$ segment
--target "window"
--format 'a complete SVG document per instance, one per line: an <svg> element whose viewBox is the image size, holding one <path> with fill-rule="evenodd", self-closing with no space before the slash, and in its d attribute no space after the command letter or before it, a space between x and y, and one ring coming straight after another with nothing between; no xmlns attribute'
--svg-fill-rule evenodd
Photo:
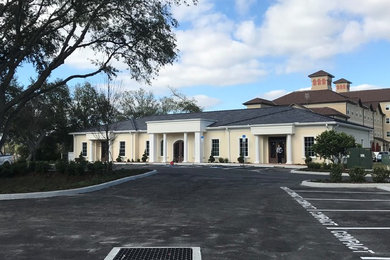
<svg viewBox="0 0 390 260"><path fill-rule="evenodd" d="M386 118L386 123L389 124L390 122L390 118Z"/></svg>
<svg viewBox="0 0 390 260"><path fill-rule="evenodd" d="M248 138L240 138L240 147L239 152L240 150L240 157L241 155L245 156L248 156Z"/></svg>
<svg viewBox="0 0 390 260"><path fill-rule="evenodd" d="M160 147L160 156L164 156L164 140L161 140Z"/></svg>
<svg viewBox="0 0 390 260"><path fill-rule="evenodd" d="M386 105L385 111L386 110L390 110L390 105Z"/></svg>
<svg viewBox="0 0 390 260"><path fill-rule="evenodd" d="M313 157L315 156L315 154L313 150L312 151L312 147L314 143L314 137L304 137L304 149L305 155L304 153L305 157L307 155Z"/></svg>
<svg viewBox="0 0 390 260"><path fill-rule="evenodd" d="M390 132L386 132L386 136L389 137L390 137Z"/></svg>
<svg viewBox="0 0 390 260"><path fill-rule="evenodd" d="M87 144L88 143L84 142L82 144L82 156L87 156Z"/></svg>
<svg viewBox="0 0 390 260"><path fill-rule="evenodd" d="M147 156L151 155L149 154L150 150L149 148L150 146L150 142L148 141L146 141L146 146L145 151Z"/></svg>
<svg viewBox="0 0 390 260"><path fill-rule="evenodd" d="M219 139L212 139L212 144L211 155L214 156L219 156Z"/></svg>
<svg viewBox="0 0 390 260"><path fill-rule="evenodd" d="M120 142L119 152L119 156L125 156L125 142L123 141Z"/></svg>

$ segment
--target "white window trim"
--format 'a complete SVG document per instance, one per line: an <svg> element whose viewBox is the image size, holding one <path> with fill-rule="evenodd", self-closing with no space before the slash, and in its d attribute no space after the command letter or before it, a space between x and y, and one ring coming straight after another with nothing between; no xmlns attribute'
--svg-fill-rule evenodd
<svg viewBox="0 0 390 260"><path fill-rule="evenodd" d="M124 141L119 141L119 156L124 157L126 156L126 142ZM121 149L121 143L124 143L124 155L120 155Z"/></svg>
<svg viewBox="0 0 390 260"><path fill-rule="evenodd" d="M218 154L220 155L216 156L212 156L217 158L221 157L220 154L220 139L218 138L212 138L210 141L211 148L211 152L213 148L213 140L218 140Z"/></svg>
<svg viewBox="0 0 390 260"><path fill-rule="evenodd" d="M88 143L86 142L82 142L81 149L82 156L87 157L88 155ZM85 143L86 147L86 152L84 156L83 149L84 151L83 147Z"/></svg>
<svg viewBox="0 0 390 260"><path fill-rule="evenodd" d="M316 136L303 136L302 139L302 156L303 154L302 158L306 158L305 151L305 138L309 138L310 137L314 138L314 142L315 144L315 140ZM314 156L309 156L313 159L318 158L315 156L314 154Z"/></svg>
<svg viewBox="0 0 390 260"><path fill-rule="evenodd" d="M249 147L250 149L249 143L249 139L248 137L244 138L247 139L247 143L246 141L247 145L248 155L243 157L247 158L251 158L249 156L250 152ZM240 139L244 139L241 137L239 137L238 140L239 153L238 156L240 156L240 150L241 152L240 143Z"/></svg>

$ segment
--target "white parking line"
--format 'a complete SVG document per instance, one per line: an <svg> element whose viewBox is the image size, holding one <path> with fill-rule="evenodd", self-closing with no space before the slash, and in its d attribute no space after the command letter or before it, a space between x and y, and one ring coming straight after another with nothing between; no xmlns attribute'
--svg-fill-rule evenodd
<svg viewBox="0 0 390 260"><path fill-rule="evenodd" d="M336 199L318 198L303 198L307 200L322 201L348 201L365 202L390 202L390 200L382 199Z"/></svg>
<svg viewBox="0 0 390 260"><path fill-rule="evenodd" d="M327 227L328 230L390 230L390 227Z"/></svg>
<svg viewBox="0 0 390 260"><path fill-rule="evenodd" d="M361 259L366 260L390 260L390 257L361 257Z"/></svg>
<svg viewBox="0 0 390 260"><path fill-rule="evenodd" d="M307 193L330 193L351 194L381 194L390 195L390 193L388 192L363 192L345 191L330 191L312 190L295 190L296 192Z"/></svg>
<svg viewBox="0 0 390 260"><path fill-rule="evenodd" d="M307 209L310 211L318 211L337 212L390 212L390 210L374 210L358 209Z"/></svg>

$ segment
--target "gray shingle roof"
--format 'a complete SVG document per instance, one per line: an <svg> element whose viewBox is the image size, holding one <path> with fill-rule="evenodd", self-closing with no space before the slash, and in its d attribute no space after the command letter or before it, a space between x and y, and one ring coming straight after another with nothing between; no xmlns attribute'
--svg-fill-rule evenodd
<svg viewBox="0 0 390 260"><path fill-rule="evenodd" d="M236 126L270 124L293 123L298 122L307 123L339 121L332 118L315 113L309 110L296 108L288 106L277 106L275 107L271 107L251 109L228 110L193 113L189 113L173 114L152 116L124 121L113 124L112 128L116 131L133 131L146 130L147 128L146 122L151 121L180 120L191 119L202 119L214 121L209 127ZM79 132L88 132L93 131L93 129L87 129Z"/></svg>

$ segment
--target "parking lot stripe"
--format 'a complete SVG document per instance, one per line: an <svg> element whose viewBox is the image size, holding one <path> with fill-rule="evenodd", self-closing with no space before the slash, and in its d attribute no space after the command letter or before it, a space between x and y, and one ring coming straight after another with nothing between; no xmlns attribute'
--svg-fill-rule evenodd
<svg viewBox="0 0 390 260"><path fill-rule="evenodd" d="M337 212L390 212L390 210L370 210L354 209L308 209L308 211L320 211Z"/></svg>
<svg viewBox="0 0 390 260"><path fill-rule="evenodd" d="M361 259L366 260L390 260L390 257L361 257Z"/></svg>
<svg viewBox="0 0 390 260"><path fill-rule="evenodd" d="M383 194L390 195L390 193L388 192L366 192L348 191L330 191L312 190L295 190L296 192L307 193L330 193L337 194L335 193L346 194Z"/></svg>
<svg viewBox="0 0 390 260"><path fill-rule="evenodd" d="M390 227L327 227L328 230L390 230Z"/></svg>
<svg viewBox="0 0 390 260"><path fill-rule="evenodd" d="M390 202L390 200L380 199L336 199L318 198L303 198L307 200L324 201L348 201L365 202Z"/></svg>

